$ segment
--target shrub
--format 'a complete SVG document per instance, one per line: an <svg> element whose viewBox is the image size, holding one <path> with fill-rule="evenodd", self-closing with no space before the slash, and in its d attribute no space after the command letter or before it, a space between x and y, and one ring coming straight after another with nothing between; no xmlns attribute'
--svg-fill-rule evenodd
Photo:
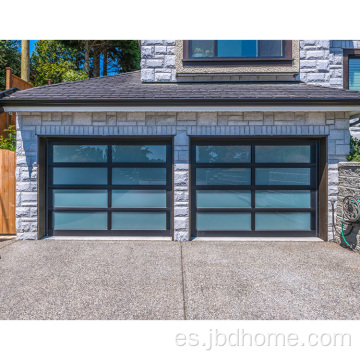
<svg viewBox="0 0 360 360"><path fill-rule="evenodd" d="M0 139L0 149L5 149L16 152L16 130L15 130L13 125L11 125L7 128L9 129L5 129L4 132L8 132L7 137L1 136Z"/></svg>
<svg viewBox="0 0 360 360"><path fill-rule="evenodd" d="M350 141L350 152L348 156L346 157L348 161L353 162L360 162L360 140L356 139L351 136Z"/></svg>

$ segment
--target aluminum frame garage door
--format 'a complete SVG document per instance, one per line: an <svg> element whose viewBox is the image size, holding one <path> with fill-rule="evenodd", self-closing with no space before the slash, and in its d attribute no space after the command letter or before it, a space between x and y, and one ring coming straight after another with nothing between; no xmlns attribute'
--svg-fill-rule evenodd
<svg viewBox="0 0 360 360"><path fill-rule="evenodd" d="M101 236L123 235L156 236L170 236L172 225L172 153L170 140L105 141L93 139L75 140L48 140L46 144L47 150L47 196L46 200L47 214L46 222L48 235Z"/></svg>
<svg viewBox="0 0 360 360"><path fill-rule="evenodd" d="M278 139L234 140L230 139L222 140L209 139L205 140L193 140L191 147L191 237L198 237L214 236L218 237L279 236L317 236L317 228L318 150L318 142L314 140L284 140Z"/></svg>

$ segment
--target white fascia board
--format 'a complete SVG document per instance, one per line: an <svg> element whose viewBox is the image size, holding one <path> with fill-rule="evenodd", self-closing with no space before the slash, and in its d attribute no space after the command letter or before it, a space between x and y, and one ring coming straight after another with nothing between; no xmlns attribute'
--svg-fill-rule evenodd
<svg viewBox="0 0 360 360"><path fill-rule="evenodd" d="M263 112L267 111L272 112L312 112L335 111L342 111L351 112L354 114L360 113L360 106L347 105L341 106L324 105L318 106L305 105L303 106L296 105L296 106L244 106L179 106L114 106L49 106L35 106L31 107L25 106L16 106L9 105L4 107L4 112L88 112L102 112L106 111L127 112L198 112L219 111L250 112L259 111Z"/></svg>

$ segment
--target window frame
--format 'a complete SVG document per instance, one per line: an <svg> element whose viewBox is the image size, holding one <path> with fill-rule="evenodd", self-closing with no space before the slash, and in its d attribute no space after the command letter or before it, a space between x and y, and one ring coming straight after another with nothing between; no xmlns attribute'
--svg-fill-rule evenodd
<svg viewBox="0 0 360 360"><path fill-rule="evenodd" d="M173 175L172 166L173 162L172 147L172 138L167 138L137 137L133 139L114 138L104 139L96 138L66 138L62 139L58 138L49 138L45 140L46 153L45 166L46 189L45 206L46 211L45 226L46 236L172 236L173 222ZM167 154L166 162L162 163L142 163L112 162L112 145L165 145ZM166 230L120 230L112 229L112 213L116 212L145 212L166 213ZM54 229L53 222L53 212L104 212L108 214L106 230L84 230L70 229L64 230L58 229ZM53 189L62 189L107 190L107 207L55 207L53 203ZM63 167L82 168L90 167L103 168L107 169L107 185L57 185L53 183L53 168L59 168ZM93 145L107 145L107 161L99 163L89 162L53 162L53 145ZM112 190L166 190L166 207L112 207ZM113 168L166 168L166 185L112 185L112 172Z"/></svg>
<svg viewBox="0 0 360 360"><path fill-rule="evenodd" d="M191 238L202 237L314 237L318 236L319 228L319 182L318 178L319 170L319 143L318 139L307 138L303 139L293 138L295 139L278 138L274 139L262 138L247 139L241 138L231 138L225 139L209 137L210 138L201 138L195 137L191 139L190 192L190 205L191 215L190 224ZM310 154L312 160L308 163L255 163L255 146L260 145L280 145L311 145ZM196 145L251 145L251 159L250 163L196 163ZM310 190L311 204L310 208L284 208L272 207L261 208L255 206L255 190ZM205 208L197 207L196 194L196 190L251 190L251 208ZM310 230L255 230L255 213L269 213L273 212L284 212L293 213L297 212L306 213L310 213ZM197 230L196 225L196 214L201 212L204 213L218 212L231 213L251 213L251 230ZM217 168L219 167L224 168L251 168L251 185L196 185L196 168ZM255 168L310 168L310 185L255 185Z"/></svg>
<svg viewBox="0 0 360 360"><path fill-rule="evenodd" d="M360 58L360 49L344 49L343 52L343 88L345 89L349 89L349 58Z"/></svg>
<svg viewBox="0 0 360 360"><path fill-rule="evenodd" d="M280 58L257 58L251 57L213 58L190 58L190 40L183 40L183 66L217 66L221 65L228 66L244 66L253 65L257 66L272 65L287 65L291 66L293 61L292 46L292 40L285 40L285 56Z"/></svg>

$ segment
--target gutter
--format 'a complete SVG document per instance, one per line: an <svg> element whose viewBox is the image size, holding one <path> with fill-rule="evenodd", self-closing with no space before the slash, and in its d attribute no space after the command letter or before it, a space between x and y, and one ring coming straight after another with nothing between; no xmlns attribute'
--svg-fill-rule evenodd
<svg viewBox="0 0 360 360"><path fill-rule="evenodd" d="M354 115L360 113L360 99L341 99L337 98L317 99L300 98L276 99L259 99L249 98L233 99L225 98L203 99L180 98L178 99L165 98L149 99L81 99L38 99L34 100L20 99L11 99L4 97L0 101L0 106L2 106L4 111L55 111L89 112L108 111L345 111L350 112Z"/></svg>
<svg viewBox="0 0 360 360"><path fill-rule="evenodd" d="M3 97L4 98L9 95L13 94L14 92L19 91L19 89L15 87L8 89L0 92L0 101ZM5 112L4 107L2 106L0 106L0 114L4 112Z"/></svg>
<svg viewBox="0 0 360 360"><path fill-rule="evenodd" d="M0 99L5 98L5 97L10 95L16 92L17 91L19 91L19 89L15 87L8 89L0 92Z"/></svg>

